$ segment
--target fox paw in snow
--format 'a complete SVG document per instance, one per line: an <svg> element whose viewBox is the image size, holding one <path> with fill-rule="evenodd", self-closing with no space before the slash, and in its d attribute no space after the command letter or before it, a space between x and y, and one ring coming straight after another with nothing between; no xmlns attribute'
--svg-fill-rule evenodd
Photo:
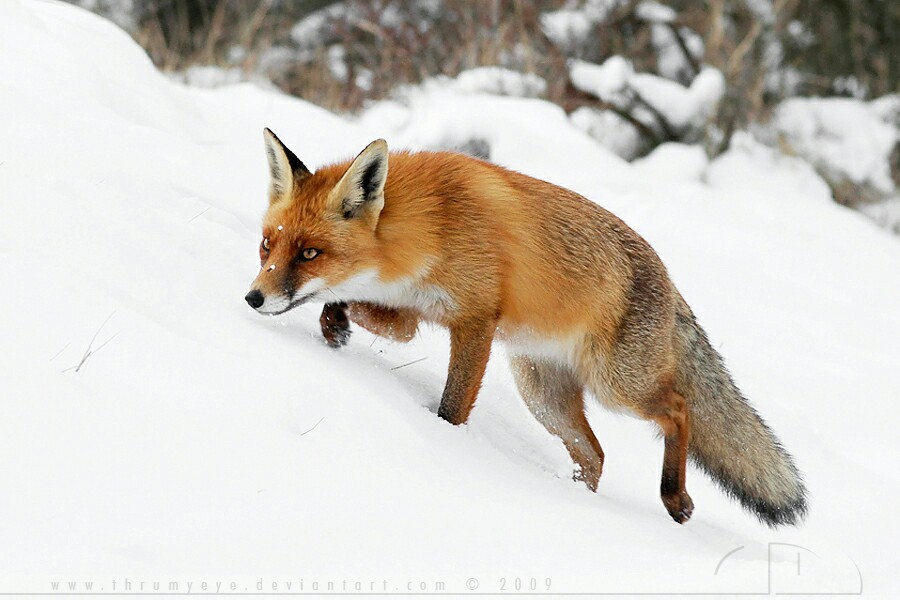
<svg viewBox="0 0 900 600"><path fill-rule="evenodd" d="M670 516L677 522L682 524L690 519L694 506L691 498L686 491L674 494L662 496L662 500Z"/></svg>
<svg viewBox="0 0 900 600"><path fill-rule="evenodd" d="M338 348L346 345L350 338L351 332L349 319L346 313L347 303L332 303L325 305L320 317L320 322L322 333L329 347Z"/></svg>

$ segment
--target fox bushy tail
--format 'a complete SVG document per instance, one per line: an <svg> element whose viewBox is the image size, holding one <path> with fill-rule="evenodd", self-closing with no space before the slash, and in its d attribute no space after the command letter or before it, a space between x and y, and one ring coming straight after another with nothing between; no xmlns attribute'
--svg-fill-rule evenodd
<svg viewBox="0 0 900 600"><path fill-rule="evenodd" d="M798 523L807 513L806 489L791 456L737 388L718 353L712 346L687 304L681 299L677 313L677 340L679 359L676 377L676 388L687 400L691 415L691 434L689 453L692 461L717 482L728 495L734 497L747 509L755 513L761 521L771 526Z"/></svg>

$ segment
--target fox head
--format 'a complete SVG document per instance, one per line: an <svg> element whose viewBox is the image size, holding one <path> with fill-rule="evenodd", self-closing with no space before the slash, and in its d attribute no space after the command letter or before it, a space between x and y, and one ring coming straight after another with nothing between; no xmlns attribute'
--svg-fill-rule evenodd
<svg viewBox="0 0 900 600"><path fill-rule="evenodd" d="M388 168L388 150L386 142L380 139L369 144L352 162L323 168L313 174L279 139L270 129L264 129L264 138L271 178L269 190L269 207L264 219L259 253L261 269L245 299L251 307L264 314L280 314L309 301L335 301L344 299L335 292L363 284L362 277L374 269L376 237L375 231L384 203L384 189Z"/></svg>

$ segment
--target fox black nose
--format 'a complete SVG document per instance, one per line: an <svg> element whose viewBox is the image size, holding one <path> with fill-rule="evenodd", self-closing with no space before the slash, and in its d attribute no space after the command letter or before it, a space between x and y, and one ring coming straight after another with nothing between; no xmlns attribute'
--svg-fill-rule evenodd
<svg viewBox="0 0 900 600"><path fill-rule="evenodd" d="M256 288L248 293L245 297L245 299L250 306L255 309L260 308L263 304L265 299L261 291Z"/></svg>

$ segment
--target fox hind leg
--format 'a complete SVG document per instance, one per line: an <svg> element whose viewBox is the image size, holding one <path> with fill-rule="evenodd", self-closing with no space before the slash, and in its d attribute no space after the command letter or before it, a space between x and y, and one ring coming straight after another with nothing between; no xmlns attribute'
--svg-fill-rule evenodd
<svg viewBox="0 0 900 600"><path fill-rule="evenodd" d="M665 387L658 400L642 410L644 417L657 423L663 431L665 447L660 491L662 501L670 515L677 523L684 523L690 518L693 510L693 503L685 488L686 466L690 436L690 416L687 404L684 398L669 387Z"/></svg>
<svg viewBox="0 0 900 600"><path fill-rule="evenodd" d="M529 409L535 417L549 432L562 440L572 459L581 468L575 478L585 483L591 491L596 491L604 462L604 453L586 418L584 410L583 385L568 368L554 363L522 355L511 357L511 368L520 393Z"/></svg>

